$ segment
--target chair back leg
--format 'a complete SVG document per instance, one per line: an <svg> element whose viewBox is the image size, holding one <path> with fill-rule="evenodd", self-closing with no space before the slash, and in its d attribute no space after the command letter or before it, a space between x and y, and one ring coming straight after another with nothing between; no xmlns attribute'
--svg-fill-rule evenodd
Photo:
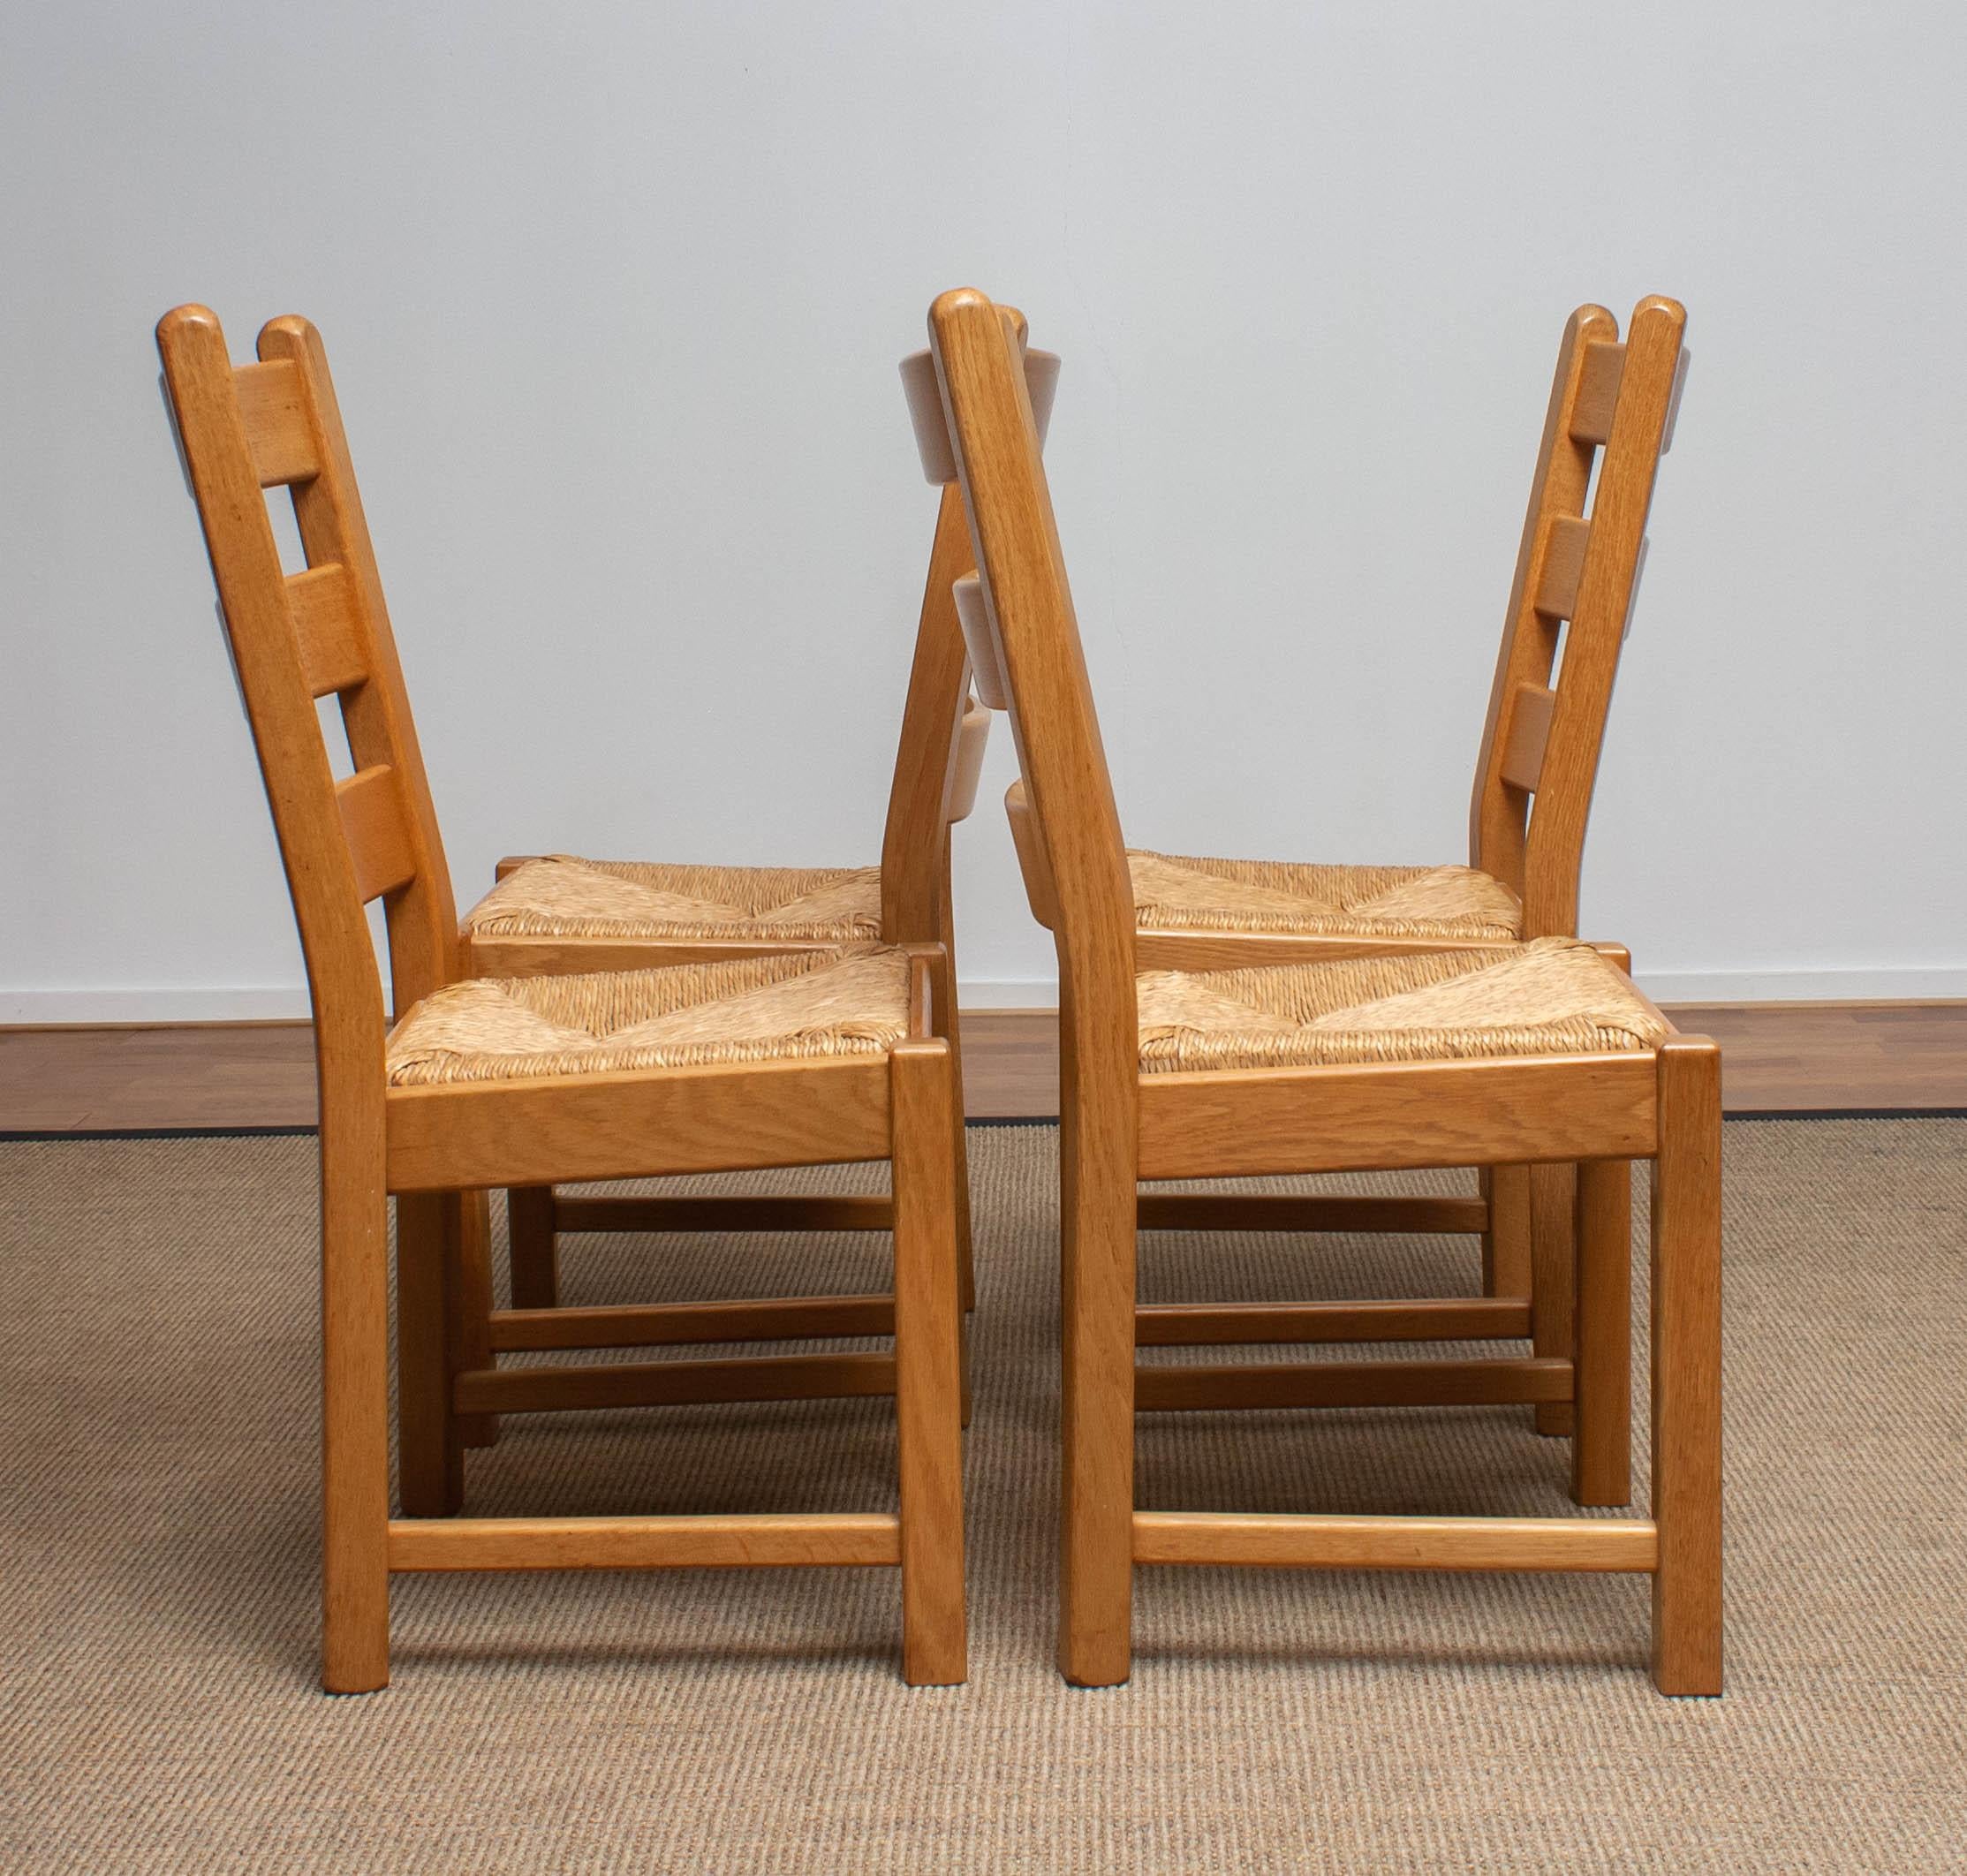
<svg viewBox="0 0 1967 1876"><path fill-rule="evenodd" d="M904 1629L904 1679L911 1685L961 1683L967 1675L961 1422L964 1386L956 1209L957 1172L949 1145L957 1103L953 1057L944 1040L903 1042L891 1055L895 1351L900 1492L900 1539Z"/></svg>
<svg viewBox="0 0 1967 1876"><path fill-rule="evenodd" d="M1061 1627L1058 1665L1065 1679L1082 1687L1120 1684L1130 1676L1134 1499L1134 1365L1137 1251L1137 1186L1131 1139L1117 1148L1095 1123L1077 1124L1070 1070L1061 1143L1063 1285Z"/></svg>
<svg viewBox="0 0 1967 1876"><path fill-rule="evenodd" d="M388 1222L380 1129L370 1153L337 1138L324 1106L322 1153L323 1428L323 1686L332 1693L375 1691L389 1683Z"/></svg>

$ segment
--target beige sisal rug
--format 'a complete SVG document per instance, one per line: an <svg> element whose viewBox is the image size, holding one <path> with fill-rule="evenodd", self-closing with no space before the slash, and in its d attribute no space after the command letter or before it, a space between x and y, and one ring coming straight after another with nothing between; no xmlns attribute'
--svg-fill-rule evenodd
<svg viewBox="0 0 1967 1876"><path fill-rule="evenodd" d="M9 1870L662 1871L1951 1870L1967 1865L1967 1123L1910 1121L1739 1122L1729 1125L1729 1693L1721 1702L1668 1703L1649 1689L1644 1579L1144 1572L1133 1683L1099 1694L1067 1690L1051 1669L1055 1465L1054 1134L1043 1128L972 1130L983 1290L969 1470L973 1676L966 1689L910 1692L896 1676L896 1582L889 1571L419 1579L397 1590L397 1685L374 1698L332 1700L315 1692L314 1143L300 1138L0 1145L5 1323L0 1405L0 1866ZM471 1462L474 1510L879 1508L889 1501L893 1437L882 1403L511 1419L503 1445ZM1141 1502L1157 1507L1562 1511L1564 1451L1509 1410L1157 1417L1141 1426ZM1146 1241L1144 1289L1156 1297L1398 1294L1469 1286L1466 1242L1155 1237ZM883 1239L573 1241L570 1301L882 1287Z"/></svg>

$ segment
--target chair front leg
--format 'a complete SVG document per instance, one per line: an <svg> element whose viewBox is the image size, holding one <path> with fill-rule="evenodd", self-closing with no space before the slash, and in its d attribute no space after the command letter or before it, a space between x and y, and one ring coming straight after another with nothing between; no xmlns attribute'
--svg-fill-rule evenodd
<svg viewBox="0 0 1967 1876"><path fill-rule="evenodd" d="M1721 1052L1707 1038L1674 1037L1662 1043L1659 1056L1659 1145L1653 1198L1652 1337L1653 1509L1659 1549L1653 1581L1653 1674L1659 1691L1668 1695L1719 1695L1722 1689Z"/></svg>

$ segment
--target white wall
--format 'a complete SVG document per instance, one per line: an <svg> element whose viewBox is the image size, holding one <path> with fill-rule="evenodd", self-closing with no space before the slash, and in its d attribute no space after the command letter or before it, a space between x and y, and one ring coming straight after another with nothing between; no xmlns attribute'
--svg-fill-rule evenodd
<svg viewBox="0 0 1967 1876"><path fill-rule="evenodd" d="M72 0L0 24L0 580L1 1020L181 1017L299 1010L298 951L198 540L160 413L150 324L179 299L213 304L243 358L263 317L305 311L329 338L461 895L508 849L812 863L872 859L931 516L892 374L937 289L968 281L1019 303L1068 362L1052 443L1056 496L1131 837L1176 850L1383 860L1461 858L1468 781L1555 340L1572 303L1669 291L1688 302L1695 361L1603 774L1586 880L1586 927L1631 942L1652 984L1673 995L1967 995L1962 698L1967 692L1967 353L1952 329L1966 284L1962 9L1667 0L1648 8L1020 1L980 24L940 6L806 4L281 7ZM966 976L1001 1002L1045 1001L1049 946L1024 917L1002 817L986 808L963 833L959 887Z"/></svg>

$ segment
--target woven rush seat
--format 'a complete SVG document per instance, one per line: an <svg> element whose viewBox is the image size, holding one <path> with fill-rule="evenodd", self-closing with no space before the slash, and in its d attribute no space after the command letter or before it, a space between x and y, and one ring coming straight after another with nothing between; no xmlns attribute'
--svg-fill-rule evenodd
<svg viewBox="0 0 1967 1876"><path fill-rule="evenodd" d="M465 926L472 937L690 939L756 937L849 944L877 939L881 932L880 868L796 868L599 861L555 856L527 862L506 876L467 916Z"/></svg>
<svg viewBox="0 0 1967 1876"><path fill-rule="evenodd" d="M1591 947L1570 939L1547 938L1508 949L1469 949L1202 972L1147 972L1137 980L1141 1068L1144 1072L1318 1066L1540 1055L1642 1051L1654 1047L1669 1031L1618 970Z"/></svg>
<svg viewBox="0 0 1967 1876"><path fill-rule="evenodd" d="M1522 935L1522 911L1516 894L1493 876L1468 866L1407 867L1320 865L1175 856L1131 850L1128 856L1140 927L1166 930L1375 936L1513 942Z"/></svg>
<svg viewBox="0 0 1967 1876"><path fill-rule="evenodd" d="M908 955L899 949L871 946L632 972L475 980L450 985L416 1004L392 1030L387 1042L388 1080L394 1087L830 1056L882 1055L908 1031Z"/></svg>

